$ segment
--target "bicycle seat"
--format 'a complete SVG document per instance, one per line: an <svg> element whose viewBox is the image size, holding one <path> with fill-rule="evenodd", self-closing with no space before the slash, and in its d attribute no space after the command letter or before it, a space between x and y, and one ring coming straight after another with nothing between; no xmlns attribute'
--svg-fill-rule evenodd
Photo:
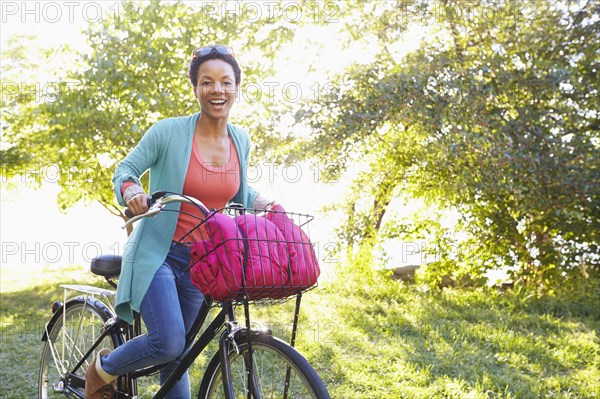
<svg viewBox="0 0 600 399"><path fill-rule="evenodd" d="M92 259L90 268L91 272L97 275L105 277L115 277L119 275L121 270L121 266L122 256L118 255L101 255Z"/></svg>

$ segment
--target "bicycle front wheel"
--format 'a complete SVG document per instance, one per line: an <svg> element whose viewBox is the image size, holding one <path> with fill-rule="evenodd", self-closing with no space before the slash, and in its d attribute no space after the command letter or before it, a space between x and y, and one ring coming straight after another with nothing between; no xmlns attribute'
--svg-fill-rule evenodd
<svg viewBox="0 0 600 399"><path fill-rule="evenodd" d="M330 397L323 383L316 372L304 357L292 347L283 341L268 335L261 334L251 337L243 337L238 344L239 354L233 347L228 355L232 377L232 384L235 399L253 397L268 398L329 399ZM198 399L212 399L225 398L224 392L219 353L217 353L212 359L207 368L200 386ZM254 388L260 394L248 396L249 389L247 368L250 345L252 349L252 376ZM247 342L251 338L251 345Z"/></svg>
<svg viewBox="0 0 600 399"><path fill-rule="evenodd" d="M92 298L76 297L66 302L62 307L58 309L46 327L44 334L44 343L40 365L38 382L39 398L44 399L71 397L85 398L85 370L100 349L106 348L114 349L119 343L118 337L111 335L104 337L94 351L87 357L83 358L97 340L101 337L103 328L106 322L113 316L111 311L100 301Z"/></svg>

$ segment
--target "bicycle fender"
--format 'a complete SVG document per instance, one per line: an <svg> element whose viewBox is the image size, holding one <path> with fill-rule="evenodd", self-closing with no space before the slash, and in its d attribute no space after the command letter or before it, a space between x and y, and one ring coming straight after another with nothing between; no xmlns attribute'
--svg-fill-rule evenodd
<svg viewBox="0 0 600 399"><path fill-rule="evenodd" d="M41 338L42 342L46 342L48 339L48 334L52 329L56 323L62 316L64 311L77 304L83 304L87 302L87 305L101 311L109 318L115 317L110 310L101 302L94 298L79 296L70 298L66 303L62 304L53 314L51 318L46 324Z"/></svg>

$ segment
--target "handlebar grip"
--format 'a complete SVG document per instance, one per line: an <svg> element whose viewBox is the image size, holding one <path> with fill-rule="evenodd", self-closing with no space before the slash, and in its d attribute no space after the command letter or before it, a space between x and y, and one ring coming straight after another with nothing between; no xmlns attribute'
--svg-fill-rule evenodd
<svg viewBox="0 0 600 399"><path fill-rule="evenodd" d="M134 215L129 208L127 208L124 213L127 218L132 219L130 218L134 217Z"/></svg>
<svg viewBox="0 0 600 399"><path fill-rule="evenodd" d="M126 217L130 219L134 217L135 216L132 211L128 208L127 208L124 213ZM149 209L154 203L155 201L156 200L152 198L154 197L148 197L147 200L147 205Z"/></svg>

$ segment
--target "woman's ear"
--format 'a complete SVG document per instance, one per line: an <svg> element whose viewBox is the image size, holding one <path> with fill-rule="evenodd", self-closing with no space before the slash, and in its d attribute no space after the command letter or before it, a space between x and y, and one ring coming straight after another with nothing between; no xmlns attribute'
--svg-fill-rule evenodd
<svg viewBox="0 0 600 399"><path fill-rule="evenodd" d="M193 89L195 98L198 98L197 88L195 85Z"/></svg>

